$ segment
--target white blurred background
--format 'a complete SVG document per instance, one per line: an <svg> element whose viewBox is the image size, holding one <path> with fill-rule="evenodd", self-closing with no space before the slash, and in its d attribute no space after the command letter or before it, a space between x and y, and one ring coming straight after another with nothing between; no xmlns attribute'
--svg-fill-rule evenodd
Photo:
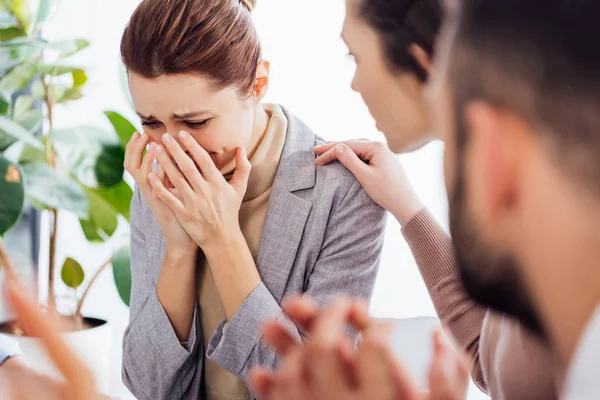
<svg viewBox="0 0 600 400"><path fill-rule="evenodd" d="M267 101L281 103L305 121L318 134L329 140L364 138L383 141L359 95L351 91L350 86L354 66L340 37L344 8L344 0L259 0L254 16L263 43L264 57L272 62L272 79ZM43 31L44 38L50 40L80 37L90 40L91 47L82 52L74 61L88 68L90 80L83 99L56 110L55 123L57 127L69 127L82 124L98 125L110 129L102 111L114 110L137 122L123 90L119 53L119 43L122 31L139 0L60 0L56 11ZM402 237L399 225L390 217L382 263L372 303L372 314L378 317L401 318L436 314L410 252ZM128 311L119 298L110 273L106 271L92 290L84 308L84 314L108 319L113 325L115 339L113 360L112 395L131 399L120 379L121 336L127 324ZM414 154L402 157L413 184L433 213L447 225L447 205L442 175L442 144L435 143ZM77 218L63 215L60 222L58 257L74 256L83 265L88 277L109 257L110 244L91 246L82 237ZM42 238L40 276L46 276L47 238ZM470 400L487 398L472 387L469 396ZM47 227L42 219L42 232L48 232ZM6 317L0 305L0 319Z"/></svg>

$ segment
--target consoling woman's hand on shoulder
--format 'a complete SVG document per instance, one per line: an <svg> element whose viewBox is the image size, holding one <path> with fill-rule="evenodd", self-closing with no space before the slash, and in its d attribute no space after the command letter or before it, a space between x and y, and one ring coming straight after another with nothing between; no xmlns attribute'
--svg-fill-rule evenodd
<svg viewBox="0 0 600 400"><path fill-rule="evenodd" d="M348 141L350 142L331 143L315 147L315 152L318 156L315 162L319 165L324 165L336 160L340 161L357 179L371 199L394 215L403 226L425 206L415 192L398 157L384 143L363 141Z"/></svg>
<svg viewBox="0 0 600 400"><path fill-rule="evenodd" d="M167 250L178 251L192 251L196 249L196 245L188 233L186 232L177 219L175 213L161 199L157 192L150 183L149 177L152 172L157 146L155 143L151 143L146 154L143 154L144 150L148 144L149 139L147 134L142 134L135 132L126 147L125 161L124 166L127 171L134 179L144 199L152 211L158 222L165 238ZM155 175L162 183L166 182L166 176L163 169L159 168Z"/></svg>
<svg viewBox="0 0 600 400"><path fill-rule="evenodd" d="M239 212L246 190L251 167L244 148L238 148L236 155L236 169L229 183L217 168L208 153L187 133L183 131L179 133L179 139L193 158L189 157L179 143L167 133L163 137L164 147L158 146L156 150L158 161L177 192L168 190L156 174L150 174L151 185L159 198L172 209L181 224L199 247L206 251L214 247L218 247L243 238L239 223Z"/></svg>

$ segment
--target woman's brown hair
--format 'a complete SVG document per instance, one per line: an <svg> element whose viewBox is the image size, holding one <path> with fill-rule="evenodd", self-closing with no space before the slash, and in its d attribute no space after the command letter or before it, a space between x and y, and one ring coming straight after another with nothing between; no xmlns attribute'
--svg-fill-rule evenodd
<svg viewBox="0 0 600 400"><path fill-rule="evenodd" d="M143 0L133 14L124 32L121 42L121 57L128 71L151 79L163 75L188 74L199 74L209 76L220 89L235 84L243 94L250 94L254 85L256 71L261 55L261 46L250 14L257 0Z"/></svg>

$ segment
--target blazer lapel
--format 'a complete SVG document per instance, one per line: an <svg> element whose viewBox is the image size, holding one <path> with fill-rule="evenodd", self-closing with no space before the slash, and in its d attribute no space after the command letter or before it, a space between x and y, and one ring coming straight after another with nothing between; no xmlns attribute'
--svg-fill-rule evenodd
<svg viewBox="0 0 600 400"><path fill-rule="evenodd" d="M316 176L315 156L313 150L315 139L310 129L290 113L283 109L288 119L288 128L286 141L276 176L271 191L268 207L257 258L257 265L258 271L264 283L276 300L280 302L283 296L312 206L312 203L296 195L297 191L313 188L315 184Z"/></svg>

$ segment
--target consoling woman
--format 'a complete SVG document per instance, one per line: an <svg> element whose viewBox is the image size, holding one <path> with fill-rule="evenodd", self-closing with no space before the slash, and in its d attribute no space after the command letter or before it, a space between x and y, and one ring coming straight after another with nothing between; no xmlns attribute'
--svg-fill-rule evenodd
<svg viewBox="0 0 600 400"><path fill-rule="evenodd" d="M250 14L256 2L248 0L143 0L133 15L122 37L121 56L127 69L132 99L145 131L132 137L126 152L125 167L135 180L136 188L131 210L131 261L132 277L131 314L123 345L123 381L139 399L246 399L252 397L244 382L247 373L254 365L276 365L277 354L260 342L261 327L267 319L286 319L279 305L284 296L304 292L323 302L338 294L368 299L371 295L382 248L386 213L367 196L352 174L341 165L315 166L314 146L324 143L300 120L278 104L261 104L269 85L269 63L261 59L261 48ZM290 323L291 332L300 340L300 332Z"/></svg>

